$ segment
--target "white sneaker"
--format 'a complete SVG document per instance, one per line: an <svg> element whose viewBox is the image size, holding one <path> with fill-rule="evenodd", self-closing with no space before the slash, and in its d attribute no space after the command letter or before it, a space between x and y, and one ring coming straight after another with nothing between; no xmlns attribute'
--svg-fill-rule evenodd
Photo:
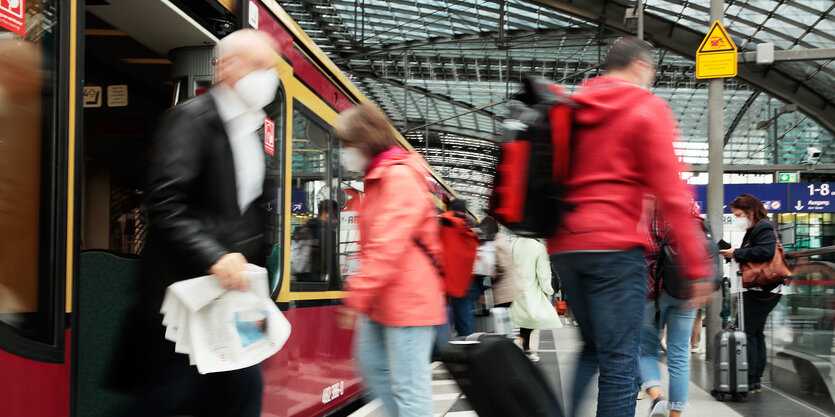
<svg viewBox="0 0 835 417"><path fill-rule="evenodd" d="M532 353L527 355L531 362L535 363L540 361L540 357L537 355Z"/></svg>
<svg viewBox="0 0 835 417"><path fill-rule="evenodd" d="M705 349L700 347L698 348L691 348L691 353L698 354L705 353Z"/></svg>

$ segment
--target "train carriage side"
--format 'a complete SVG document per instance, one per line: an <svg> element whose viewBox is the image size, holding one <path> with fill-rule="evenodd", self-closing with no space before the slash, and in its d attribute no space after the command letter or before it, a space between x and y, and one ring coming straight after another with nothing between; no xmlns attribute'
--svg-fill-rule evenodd
<svg viewBox="0 0 835 417"><path fill-rule="evenodd" d="M295 330L286 347L277 355L264 363L265 387L264 412L271 415L313 415L338 407L360 393L360 383L350 357L351 332L335 327L335 308L339 303L341 283L356 268L357 234L355 223L362 187L361 178L341 170L338 156L339 144L330 132L339 112L366 99L284 11L273 0L256 1L258 19L246 19L275 38L280 48L279 71L283 87L286 122L282 124L285 136L286 166L284 172L284 190L283 277L277 301L284 308ZM321 256L312 260L316 265L307 265L303 233L308 224L324 217L330 220L319 222L324 243ZM453 193L430 169L431 174L427 179L440 207ZM335 202L339 210L332 210L327 201ZM409 144L401 137L401 145L411 150Z"/></svg>

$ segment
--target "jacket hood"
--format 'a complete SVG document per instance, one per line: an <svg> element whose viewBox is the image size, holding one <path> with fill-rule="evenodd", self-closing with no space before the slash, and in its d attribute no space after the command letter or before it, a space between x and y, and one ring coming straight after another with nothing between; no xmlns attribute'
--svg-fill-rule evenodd
<svg viewBox="0 0 835 417"><path fill-rule="evenodd" d="M414 152L409 152L405 150L401 150L398 152L392 152L386 155L385 158L377 162L375 166L366 174L365 179L379 179L385 172L388 168L394 165L406 165L418 172L427 172L427 166L422 156Z"/></svg>
<svg viewBox="0 0 835 417"><path fill-rule="evenodd" d="M604 122L609 119L612 115L622 113L626 110L635 107L640 101L652 96L654 94L646 89L622 79L609 76L600 76L588 80L581 84L580 89L571 97L579 106L575 115L575 123L585 126L596 125Z"/></svg>

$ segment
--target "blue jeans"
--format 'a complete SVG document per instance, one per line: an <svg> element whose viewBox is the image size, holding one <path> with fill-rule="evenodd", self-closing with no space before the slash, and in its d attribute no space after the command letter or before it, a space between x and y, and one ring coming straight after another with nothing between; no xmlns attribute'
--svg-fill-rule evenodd
<svg viewBox="0 0 835 417"><path fill-rule="evenodd" d="M432 358L440 357L440 352L443 347L448 344L451 339L451 326L449 321L445 322L445 323L434 326L434 344L432 350ZM446 317L449 318L451 311L449 305L446 308Z"/></svg>
<svg viewBox="0 0 835 417"><path fill-rule="evenodd" d="M579 404L591 380L599 370L597 417L621 417L635 415L640 341L640 329L643 319L647 289L646 284L647 270L643 250L637 249L607 252L578 252L560 253L552 256L552 261L557 270L569 305L574 315L585 343L578 364L573 384L571 415L577 415Z"/></svg>
<svg viewBox="0 0 835 417"><path fill-rule="evenodd" d="M363 316L358 322L355 350L355 354L366 383L379 397L390 417L432 417L434 413L432 394L430 356L434 338L434 326L409 326L399 327L383 325Z"/></svg>
<svg viewBox="0 0 835 417"><path fill-rule="evenodd" d="M656 312L655 301L651 300L646 303L646 307L642 335L640 366L642 388L646 390L652 387L662 387L662 382L658 362L658 356L662 330L666 324L667 332L667 363L670 380L669 392L670 410L677 411L685 411L690 381L689 373L690 339L697 308L681 308L687 301L674 298L663 292L659 302L660 318L657 324L655 318Z"/></svg>
<svg viewBox="0 0 835 417"><path fill-rule="evenodd" d="M475 302L484 290L482 281L484 277L475 277L470 286L468 293L463 297L451 297L451 303L453 316L450 322L453 323L457 336L467 336L473 333L474 329L473 325L474 319L473 307Z"/></svg>

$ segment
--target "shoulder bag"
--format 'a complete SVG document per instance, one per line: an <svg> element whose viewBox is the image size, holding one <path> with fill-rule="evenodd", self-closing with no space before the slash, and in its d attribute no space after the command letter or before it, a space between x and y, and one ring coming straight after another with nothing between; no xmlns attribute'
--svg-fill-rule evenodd
<svg viewBox="0 0 835 417"><path fill-rule="evenodd" d="M791 276L791 271L785 259L784 248L775 229L776 245L773 257L769 260L764 262L749 262L740 264L740 270L742 273L742 284L743 288L761 287L776 284L782 284L784 280Z"/></svg>

